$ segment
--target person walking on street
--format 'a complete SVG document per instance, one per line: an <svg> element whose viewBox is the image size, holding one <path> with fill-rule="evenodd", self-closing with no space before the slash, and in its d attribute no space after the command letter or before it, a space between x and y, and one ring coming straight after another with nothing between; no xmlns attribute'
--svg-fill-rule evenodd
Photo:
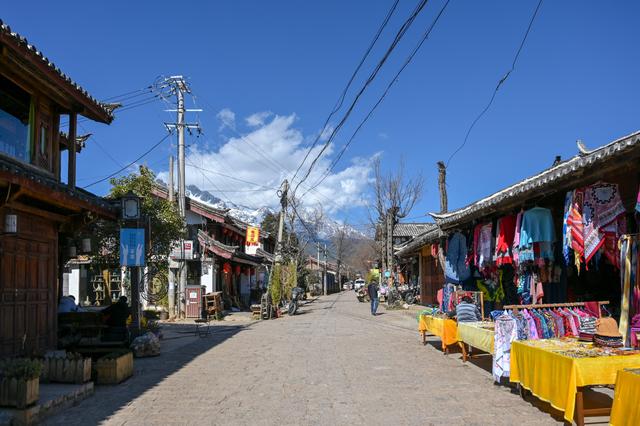
<svg viewBox="0 0 640 426"><path fill-rule="evenodd" d="M367 289L371 302L371 314L375 317L379 302L378 295L378 287L376 283L372 282L368 285Z"/></svg>

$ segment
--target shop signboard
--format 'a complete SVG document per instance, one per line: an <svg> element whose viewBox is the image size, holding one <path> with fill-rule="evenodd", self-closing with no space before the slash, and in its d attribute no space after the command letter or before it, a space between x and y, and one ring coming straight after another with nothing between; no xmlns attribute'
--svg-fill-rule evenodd
<svg viewBox="0 0 640 426"><path fill-rule="evenodd" d="M194 240L183 240L181 241L175 241L170 255L171 259L175 259L190 260L194 259Z"/></svg>
<svg viewBox="0 0 640 426"><path fill-rule="evenodd" d="M260 232L259 228L250 226L247 227L245 245L248 246L257 246L259 243L259 236Z"/></svg>

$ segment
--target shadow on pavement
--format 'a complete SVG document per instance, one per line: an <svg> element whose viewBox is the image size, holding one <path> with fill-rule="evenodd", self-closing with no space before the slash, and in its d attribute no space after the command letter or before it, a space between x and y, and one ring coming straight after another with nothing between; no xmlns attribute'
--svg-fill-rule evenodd
<svg viewBox="0 0 640 426"><path fill-rule="evenodd" d="M126 406L144 393L151 391L168 377L184 367L200 355L246 329L250 328L251 324L233 325L212 325L209 334L205 337L196 337L194 324L182 324L164 323L162 329L165 336L172 336L162 340L161 354L157 357L141 358L134 358L134 376L118 385L96 385L94 396L83 401L78 405L60 412L45 420L43 424L60 425L77 425L98 424L106 420L120 409Z"/></svg>

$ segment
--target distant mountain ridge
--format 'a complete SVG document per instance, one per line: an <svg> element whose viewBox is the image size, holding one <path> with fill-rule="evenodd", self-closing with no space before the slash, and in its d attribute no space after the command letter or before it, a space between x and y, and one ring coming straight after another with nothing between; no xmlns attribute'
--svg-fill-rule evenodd
<svg viewBox="0 0 640 426"><path fill-rule="evenodd" d="M188 185L186 188L186 194L191 198L216 209L227 211L229 215L241 221L254 226L259 226L262 222L265 216L270 213L275 214L278 213L268 206L257 208L253 208L236 204L232 202L226 202L208 191L202 190L195 185ZM319 239L325 241L329 241L338 231L343 225L337 221L330 218L325 217L319 231ZM345 227L347 239L361 239L368 238L365 234L348 225ZM301 211L301 215L306 221L310 216ZM298 232L306 232L303 226L300 225ZM159 181L160 184L166 186L165 182Z"/></svg>

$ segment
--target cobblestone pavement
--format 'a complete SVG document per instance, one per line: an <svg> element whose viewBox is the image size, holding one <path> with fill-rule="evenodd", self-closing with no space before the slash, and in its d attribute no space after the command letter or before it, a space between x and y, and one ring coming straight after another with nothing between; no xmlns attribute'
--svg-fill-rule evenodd
<svg viewBox="0 0 640 426"><path fill-rule="evenodd" d="M211 335L203 338L186 337L182 345L172 344L170 350L159 357L136 360L136 375L124 383L116 387L98 386L95 396L48 420L47 424L214 424L379 425L479 425L558 424L560 419L524 401L507 387L494 385L486 362L461 363L459 354L442 355L435 340L424 347L419 341L415 317L407 312L378 310L382 315L370 316L368 304L358 303L352 291L320 298L302 308L301 314L294 317L262 322L245 321L229 325L226 321L214 326Z"/></svg>

